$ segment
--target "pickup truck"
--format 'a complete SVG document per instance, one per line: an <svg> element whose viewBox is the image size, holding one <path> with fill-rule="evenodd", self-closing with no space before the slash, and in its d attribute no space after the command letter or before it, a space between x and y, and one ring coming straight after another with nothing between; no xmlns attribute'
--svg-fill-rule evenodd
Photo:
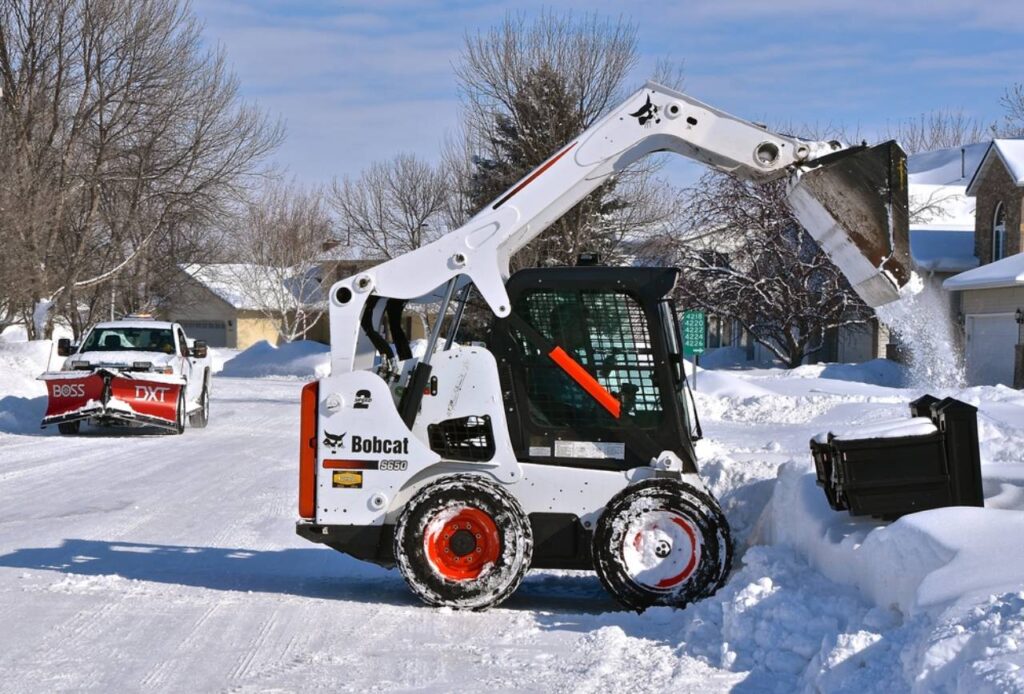
<svg viewBox="0 0 1024 694"><path fill-rule="evenodd" d="M182 327L176 323L137 318L98 323L90 329L80 344L74 345L67 339L58 340L57 355L66 358L61 370L43 373L39 378L47 383L47 409L41 424L43 428L56 423L61 434L76 434L83 420L101 426L156 426L176 434L183 433L187 419L191 427L202 428L208 424L211 387L211 366L205 341L189 341Z"/></svg>

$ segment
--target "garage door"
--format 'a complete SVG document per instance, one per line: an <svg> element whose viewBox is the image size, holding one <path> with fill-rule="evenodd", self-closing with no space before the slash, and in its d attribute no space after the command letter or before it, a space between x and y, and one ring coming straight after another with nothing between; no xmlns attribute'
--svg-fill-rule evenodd
<svg viewBox="0 0 1024 694"><path fill-rule="evenodd" d="M1013 381L1014 355L1014 347L1018 340L1018 327L1012 315L968 315L966 323L967 333L967 375L970 385L993 385L997 384L1012 385Z"/></svg>
<svg viewBox="0 0 1024 694"><path fill-rule="evenodd" d="M179 322L184 329L188 338L195 340L202 340L212 347L225 347L227 344L227 329L225 321L193 321L181 320Z"/></svg>

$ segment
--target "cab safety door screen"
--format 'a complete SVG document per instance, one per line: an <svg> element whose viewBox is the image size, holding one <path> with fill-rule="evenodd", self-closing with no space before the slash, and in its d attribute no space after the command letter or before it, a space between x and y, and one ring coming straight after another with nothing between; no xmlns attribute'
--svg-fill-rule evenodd
<svg viewBox="0 0 1024 694"><path fill-rule="evenodd" d="M101 402L103 391L103 378L95 374L89 374L76 378L62 378L46 379L48 397L45 418L58 417L76 412L82 409L91 401L98 406Z"/></svg>
<svg viewBox="0 0 1024 694"><path fill-rule="evenodd" d="M182 384L150 381L118 377L113 377L110 382L110 390L111 400L115 399L128 404L134 412L140 415L161 419L172 423L176 421L177 403Z"/></svg>

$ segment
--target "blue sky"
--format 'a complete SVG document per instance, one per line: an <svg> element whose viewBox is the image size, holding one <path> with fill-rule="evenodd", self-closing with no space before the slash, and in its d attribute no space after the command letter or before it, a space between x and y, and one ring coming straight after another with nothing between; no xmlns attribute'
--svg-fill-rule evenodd
<svg viewBox="0 0 1024 694"><path fill-rule="evenodd" d="M385 0L338 2L323 0L195 0L194 9L204 23L207 40L222 44L242 84L242 93L285 121L289 135L275 161L303 182L328 182L333 176L356 175L369 164L405 151L436 161L443 139L457 127L460 102L452 69L467 35L498 24L509 10L535 15L545 8L625 18L637 24L641 61L633 80L639 88L660 57L685 63L685 90L699 99L752 120L780 123L842 124L870 139L892 122L936 108L960 108L987 121L1000 117L999 98L1006 87L1024 78L1024 0L951 1L947 0L706 0L620 3L607 0L556 3ZM684 164L674 164L668 175L685 179L693 174Z"/></svg>

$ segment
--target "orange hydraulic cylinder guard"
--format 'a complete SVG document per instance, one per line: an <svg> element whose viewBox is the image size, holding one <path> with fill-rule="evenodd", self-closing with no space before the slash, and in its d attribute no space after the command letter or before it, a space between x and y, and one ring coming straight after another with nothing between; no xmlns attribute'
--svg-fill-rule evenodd
<svg viewBox="0 0 1024 694"><path fill-rule="evenodd" d="M302 390L301 401L299 466L299 516L306 519L315 519L316 474L319 382L315 381L305 385Z"/></svg>

